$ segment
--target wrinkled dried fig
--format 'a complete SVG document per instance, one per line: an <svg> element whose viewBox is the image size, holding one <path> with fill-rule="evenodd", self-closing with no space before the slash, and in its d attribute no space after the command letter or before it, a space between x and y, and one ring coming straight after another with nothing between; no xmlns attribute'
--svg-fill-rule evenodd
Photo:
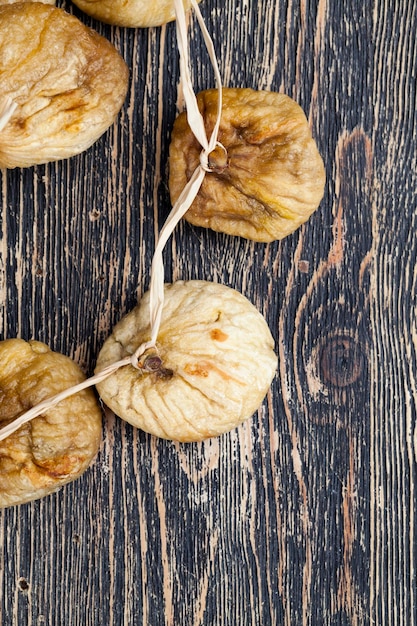
<svg viewBox="0 0 417 626"><path fill-rule="evenodd" d="M179 281L165 287L165 301L156 351L150 351L141 357L138 370L130 365L121 368L97 386L103 401L119 416L142 430L163 438L187 442L213 437L232 429L252 415L261 404L275 373L277 360L273 350L274 342L264 318L246 298L235 290L221 285L203 281ZM148 291L137 307L121 320L103 346L98 358L96 373L127 355L132 355L139 346L150 338Z"/></svg>
<svg viewBox="0 0 417 626"><path fill-rule="evenodd" d="M153 3L148 0L72 0L82 11L100 21L111 24L126 27L148 27L159 26L175 19L174 0L155 0ZM189 9L191 4L189 0L182 0L185 10Z"/></svg>
<svg viewBox="0 0 417 626"><path fill-rule="evenodd" d="M102 415L94 393L90 388L68 398L25 425L0 443L0 508L23 503L42 497L55 491L63 485L79 477L87 468L97 452L101 436ZM68 357L50 350L45 344L35 341L26 342L20 339L0 341L0 427L4 426L35 405L84 380L84 376L79 367Z"/></svg>
<svg viewBox="0 0 417 626"><path fill-rule="evenodd" d="M220 144L209 156L210 171L206 175L199 193L184 218L192 224L262 242L267 242L283 238L298 228L317 208L324 194L325 175L323 162L311 134L306 117L299 105L286 95L266 91L226 88L223 92L223 106L218 140ZM170 167L169 184L172 203L176 201L200 161L201 147L190 130L185 113L180 113L173 126L169 163ZM206 90L197 95L198 104L204 120L207 134L211 135L216 120L218 97L217 90Z"/></svg>
<svg viewBox="0 0 417 626"><path fill-rule="evenodd" d="M101 136L114 121L124 101L128 83L128 70L124 61L112 44L63 10L40 3L21 3L0 6L0 98L3 103L8 98L18 106L0 133L0 168L24 167L70 157L85 150Z"/></svg>

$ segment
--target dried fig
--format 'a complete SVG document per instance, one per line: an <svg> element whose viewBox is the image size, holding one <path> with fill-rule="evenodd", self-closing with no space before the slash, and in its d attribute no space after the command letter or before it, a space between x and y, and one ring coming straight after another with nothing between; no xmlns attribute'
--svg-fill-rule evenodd
<svg viewBox="0 0 417 626"><path fill-rule="evenodd" d="M70 157L85 150L101 136L114 121L124 101L128 83L128 69L124 61L112 44L63 10L45 4L30 2L0 6L0 91L2 101L9 99L18 106L0 133L0 168L24 167Z"/></svg>
<svg viewBox="0 0 417 626"><path fill-rule="evenodd" d="M87 468L97 452L101 437L102 419L100 407L93 391L89 388L68 398L20 428L0 443L0 508L31 501L53 492L63 485L79 477ZM0 342L0 427L5 426L33 406L84 380L84 376L80 369L70 358L52 351L42 342L9 339Z"/></svg>
<svg viewBox="0 0 417 626"><path fill-rule="evenodd" d="M243 295L228 287L204 281L179 281L165 287L165 301L156 351L146 353L141 357L138 370L132 364L121 368L96 386L103 400L120 417L147 432L163 438L187 442L213 437L232 429L252 415L261 404L276 371L277 360L273 350L274 343L265 319ZM118 323L98 354L96 373L108 365L134 353L138 346L150 339L149 312L149 291L134 309Z"/></svg>
<svg viewBox="0 0 417 626"><path fill-rule="evenodd" d="M174 0L155 0L153 3L148 0L72 0L82 11L100 21L111 24L126 27L146 27L159 26L175 19ZM183 0L185 10L189 9L191 4L189 0Z"/></svg>
<svg viewBox="0 0 417 626"><path fill-rule="evenodd" d="M225 88L223 92L223 104L218 140L220 144L208 157L210 171L206 174L201 189L184 218L192 224L262 242L267 242L283 238L298 228L317 208L324 194L325 175L323 162L312 136L304 113L298 104L284 94L246 89ZM173 127L169 163L170 167L169 184L172 203L176 201L200 161L201 147L191 132L185 112L177 117ZM206 90L197 95L198 105L204 119L207 135L211 135L216 120L218 101L218 90Z"/></svg>

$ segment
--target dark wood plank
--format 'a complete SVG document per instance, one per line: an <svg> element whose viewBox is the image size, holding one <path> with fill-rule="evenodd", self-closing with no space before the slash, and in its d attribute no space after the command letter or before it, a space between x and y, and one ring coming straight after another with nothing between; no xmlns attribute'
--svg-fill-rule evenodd
<svg viewBox="0 0 417 626"><path fill-rule="evenodd" d="M373 601L375 622L398 623L417 623L415 575L416 555L415 522L416 500L416 444L415 345L416 311L415 307L416 247L414 233L416 225L416 206L415 190L417 174L414 137L416 126L416 51L414 35L417 17L416 6L404 3L398 11L387 6L380 14L375 26L375 91L377 95L373 144L376 173L374 221L374 239L375 261L371 315L373 329L374 351L371 404L372 412L371 484L372 502L371 531L371 597Z"/></svg>
<svg viewBox="0 0 417 626"><path fill-rule="evenodd" d="M5 625L134 626L405 625L417 624L415 512L416 508L416 247L414 238L416 207L416 7L407 0L339 3L322 0L288 1L202 0L201 7L214 40L225 85L284 91L296 99L305 110L326 165L328 180L322 206L305 226L284 241L263 245L180 224L166 249L166 280L201 278L222 282L242 291L266 317L275 338L280 361L278 374L260 411L245 425L215 440L189 445L155 440L107 413L103 425L103 441L96 463L78 480L47 499L0 512L0 622ZM147 288L155 236L168 213L167 160L170 132L180 100L174 24L154 29L120 29L93 22L68 2L64 6L113 41L131 67L131 87L117 124L85 153L66 162L1 173L0 252L0 337L35 337L75 359L91 374L98 350L114 324ZM214 78L197 29L190 36L196 90L212 87Z"/></svg>

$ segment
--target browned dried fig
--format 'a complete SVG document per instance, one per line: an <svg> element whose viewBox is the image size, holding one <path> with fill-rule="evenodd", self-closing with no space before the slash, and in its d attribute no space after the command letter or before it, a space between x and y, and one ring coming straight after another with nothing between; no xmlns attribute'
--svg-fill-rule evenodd
<svg viewBox="0 0 417 626"><path fill-rule="evenodd" d="M324 165L311 134L306 117L299 105L286 95L272 92L229 88L223 89L223 106L218 140L221 145L214 150L208 158L211 171L207 173L197 196L184 218L195 225L262 242L267 242L283 238L298 228L317 208L323 196L325 181ZM200 161L201 148L191 131L184 111L177 117L173 128L169 162L170 166L169 184L172 203L176 201ZM206 90L197 95L198 104L204 120L207 134L211 135L216 120L218 97L217 90Z"/></svg>
<svg viewBox="0 0 417 626"><path fill-rule="evenodd" d="M104 402L120 417L147 432L163 438L187 442L200 440L219 435L234 428L254 413L262 402L276 371L277 359L273 351L274 343L265 319L243 295L228 287L204 281L179 281L165 287L165 302L156 350L147 352L141 357L139 369L127 364L96 386ZM139 346L150 339L148 291L133 311L121 320L103 346L98 358L96 372L136 351Z"/></svg>
<svg viewBox="0 0 417 626"><path fill-rule="evenodd" d="M0 168L24 167L70 157L85 150L99 138L114 121L124 101L128 83L128 69L124 61L112 44L63 10L40 3L21 3L0 6L0 102L9 101L17 105L9 120L0 132Z"/></svg>
<svg viewBox="0 0 417 626"><path fill-rule="evenodd" d="M0 507L6 507L30 501L54 492L61 486L79 477L87 468L97 452L101 436L102 415L94 393L90 388L68 398L25 425L0 443ZM35 341L26 342L20 339L10 339L0 342L0 427L4 426L35 405L84 380L84 376L79 367L68 357L50 350L45 344Z"/></svg>
<svg viewBox="0 0 417 626"><path fill-rule="evenodd" d="M152 2L148 0L72 0L82 11L100 21L115 25L127 27L146 27L159 26L175 19L174 0L156 0ZM182 0L185 10L189 9L191 4L189 0Z"/></svg>

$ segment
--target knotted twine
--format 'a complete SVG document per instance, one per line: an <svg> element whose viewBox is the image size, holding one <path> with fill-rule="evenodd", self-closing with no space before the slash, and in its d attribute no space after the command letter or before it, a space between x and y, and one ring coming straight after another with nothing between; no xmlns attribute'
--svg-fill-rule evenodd
<svg viewBox="0 0 417 626"><path fill-rule="evenodd" d="M161 321L164 302L164 272L163 253L165 246L176 226L193 202L202 184L205 174L210 171L209 162L209 154L218 146L225 149L217 140L222 108L222 91L221 78L213 43L204 21L196 0L191 0L191 5L197 18L214 72L216 85L218 92L218 106L216 122L211 137L207 138L203 118L199 110L191 79L188 46L188 31L184 6L182 0L174 0L176 19L176 33L180 64L180 82L182 86L188 123L192 132L202 148L199 164L171 210L159 234L151 265L150 282L150 302L149 307L151 336L150 340L140 345L133 354L109 365L100 372L36 405L0 430L0 441L4 440L23 425L69 397L104 380L120 368L129 365L139 369L138 361L147 350L155 349ZM12 116L17 106L10 98L6 98L0 110L0 131L4 128Z"/></svg>

